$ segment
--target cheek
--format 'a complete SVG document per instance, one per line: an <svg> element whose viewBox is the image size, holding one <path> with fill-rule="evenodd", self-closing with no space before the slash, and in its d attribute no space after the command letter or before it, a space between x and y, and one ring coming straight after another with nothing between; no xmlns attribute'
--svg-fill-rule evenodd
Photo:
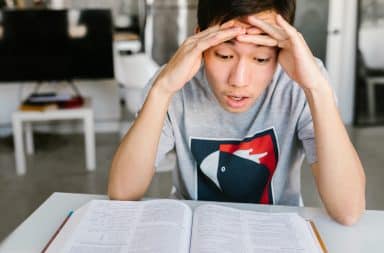
<svg viewBox="0 0 384 253"><path fill-rule="evenodd" d="M264 78L265 81L269 83L273 78L274 73L276 68L275 66L269 66L269 67L265 69L263 78Z"/></svg>
<svg viewBox="0 0 384 253"><path fill-rule="evenodd" d="M272 81L273 77L274 74L278 63L274 62L270 64L269 64L258 71L258 73L262 73L259 76L259 81L260 81L266 85L267 85Z"/></svg>
<svg viewBox="0 0 384 253"><path fill-rule="evenodd" d="M257 97L271 84L275 70L275 65L270 64L272 65L271 66L267 66L259 67L258 68L254 70L256 74L254 75L252 90L253 94Z"/></svg>
<svg viewBox="0 0 384 253"><path fill-rule="evenodd" d="M204 61L207 78L211 86L216 87L223 85L224 85L227 79L228 73L230 68L229 64L224 63L216 59L215 58L214 56L204 55Z"/></svg>

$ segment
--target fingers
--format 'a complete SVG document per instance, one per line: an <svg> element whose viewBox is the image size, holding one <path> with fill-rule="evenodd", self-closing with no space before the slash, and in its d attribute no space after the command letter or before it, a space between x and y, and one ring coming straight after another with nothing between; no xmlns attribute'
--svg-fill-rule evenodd
<svg viewBox="0 0 384 253"><path fill-rule="evenodd" d="M263 30L260 29L256 27L252 27L247 29L247 34L254 35L258 35L264 33Z"/></svg>
<svg viewBox="0 0 384 253"><path fill-rule="evenodd" d="M211 47L235 38L239 41L264 46L286 48L290 46L291 41L296 41L299 39L298 33L294 27L293 27L278 14L276 18L277 25L272 24L257 18L254 16L250 16L246 18L248 22L253 27L247 28L237 27L235 20L231 20L223 24L212 26L201 32L191 37L186 43L192 47L197 49L202 52Z"/></svg>
<svg viewBox="0 0 384 253"><path fill-rule="evenodd" d="M199 50L204 51L209 48L224 42L235 38L238 36L245 34L246 30L244 28L238 27L230 27L232 28L225 29L211 34L205 38L200 40L197 45L196 45Z"/></svg>
<svg viewBox="0 0 384 253"><path fill-rule="evenodd" d="M231 20L226 22L221 25L215 25L208 28L198 33L191 37L193 39L200 39L206 36L219 31L220 30L228 29L229 28L233 27L235 23L234 20Z"/></svg>
<svg viewBox="0 0 384 253"><path fill-rule="evenodd" d="M299 44L304 42L304 40L300 33L290 24L279 14L276 17L277 25L272 24L265 21L257 18L254 16L249 16L248 21L257 28L253 29L255 28L248 29L247 34L256 34L261 32L256 29L262 30L270 36L277 41L277 46L280 48L287 48L293 44ZM249 40L251 39L247 38Z"/></svg>
<svg viewBox="0 0 384 253"><path fill-rule="evenodd" d="M216 32L220 30L220 26L218 25L214 25L216 26L212 26L194 35L190 37L189 41L192 41L205 37L210 34ZM188 43L188 40L187 41Z"/></svg>
<svg viewBox="0 0 384 253"><path fill-rule="evenodd" d="M284 31L288 36L288 39L283 41L279 41L279 47L288 47L290 43L296 44L297 45L301 45L308 49L309 49L304 38L301 33L297 31L294 27L287 22L281 15L277 15L276 19L277 23Z"/></svg>
<svg viewBox="0 0 384 253"><path fill-rule="evenodd" d="M235 24L235 20L232 20L228 21L224 23L221 25L220 24L220 28L224 29L233 27Z"/></svg>
<svg viewBox="0 0 384 253"><path fill-rule="evenodd" d="M296 29L287 22L281 15L277 15L276 22L277 20L277 23L291 39L297 37L298 33Z"/></svg>
<svg viewBox="0 0 384 253"><path fill-rule="evenodd" d="M288 34L282 28L273 25L264 21L253 16L249 16L248 18L248 22L254 26L255 26L263 31L269 35L273 38L279 41L283 41L287 39L288 39Z"/></svg>
<svg viewBox="0 0 384 253"><path fill-rule="evenodd" d="M278 41L267 35L249 35L249 33L248 31L246 35L241 35L236 37L237 40L241 42L251 43L255 44L259 46L262 46L275 47L279 45Z"/></svg>

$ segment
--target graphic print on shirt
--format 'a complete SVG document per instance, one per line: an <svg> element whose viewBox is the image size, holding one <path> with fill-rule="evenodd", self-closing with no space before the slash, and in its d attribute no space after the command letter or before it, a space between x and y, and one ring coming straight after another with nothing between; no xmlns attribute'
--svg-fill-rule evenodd
<svg viewBox="0 0 384 253"><path fill-rule="evenodd" d="M256 134L252 137L241 140L207 139L191 137L191 151L197 163L197 192L199 200L205 200L258 203L267 204L273 204L273 198L271 185L271 181L277 165L278 159L278 150L277 139L274 131L272 128Z"/></svg>

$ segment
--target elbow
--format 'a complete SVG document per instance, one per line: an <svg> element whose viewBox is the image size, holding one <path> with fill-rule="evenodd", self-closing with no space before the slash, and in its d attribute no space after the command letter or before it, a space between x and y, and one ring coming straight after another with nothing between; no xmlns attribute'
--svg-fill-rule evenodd
<svg viewBox="0 0 384 253"><path fill-rule="evenodd" d="M109 199L112 200L123 200L123 197L120 192L115 189L110 185L108 185L108 189L107 194Z"/></svg>
<svg viewBox="0 0 384 253"><path fill-rule="evenodd" d="M117 170L113 171L111 167L111 172L109 177L108 186L107 192L109 199L113 200L126 201L134 201L139 200L144 196L151 181L147 177L134 174L135 173L116 173Z"/></svg>
<svg viewBox="0 0 384 253"><path fill-rule="evenodd" d="M114 190L113 190L109 188L108 191L108 196L110 200L127 201L135 201L140 200L143 196L144 194L137 193L133 192L125 192Z"/></svg>
<svg viewBox="0 0 384 253"><path fill-rule="evenodd" d="M336 221L342 225L347 226L351 226L357 223L358 222L365 211L365 199L364 199L359 203L355 203L350 206L346 205L343 208L343 210L341 210L335 214L331 215L335 221Z"/></svg>
<svg viewBox="0 0 384 253"><path fill-rule="evenodd" d="M353 214L342 215L334 218L339 224L346 226L351 226L357 223L359 220L362 214L362 211L361 213Z"/></svg>
<svg viewBox="0 0 384 253"><path fill-rule="evenodd" d="M145 192L142 192L138 190L128 189L121 189L118 187L113 186L115 185L109 184L108 187L108 191L107 193L110 200L129 201L135 201L139 200L144 196Z"/></svg>
<svg viewBox="0 0 384 253"><path fill-rule="evenodd" d="M339 200L339 203L343 203L340 205L335 205L335 208L329 213L334 220L343 225L347 226L351 226L357 223L360 219L366 209L365 188L366 190L366 179L362 169L361 171L360 180L355 184L355 188L351 190L351 189L346 192L354 192L354 195L349 194L345 194L345 198L343 200Z"/></svg>

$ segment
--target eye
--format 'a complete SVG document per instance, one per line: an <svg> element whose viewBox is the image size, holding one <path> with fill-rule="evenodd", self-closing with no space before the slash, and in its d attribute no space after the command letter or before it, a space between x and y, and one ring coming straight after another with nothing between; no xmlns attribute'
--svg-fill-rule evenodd
<svg viewBox="0 0 384 253"><path fill-rule="evenodd" d="M215 56L219 57L219 58L224 60L228 60L233 58L233 55L222 54L215 52Z"/></svg>
<svg viewBox="0 0 384 253"><path fill-rule="evenodd" d="M259 63L264 64L269 62L270 60L270 58L256 58L256 57L253 59Z"/></svg>

